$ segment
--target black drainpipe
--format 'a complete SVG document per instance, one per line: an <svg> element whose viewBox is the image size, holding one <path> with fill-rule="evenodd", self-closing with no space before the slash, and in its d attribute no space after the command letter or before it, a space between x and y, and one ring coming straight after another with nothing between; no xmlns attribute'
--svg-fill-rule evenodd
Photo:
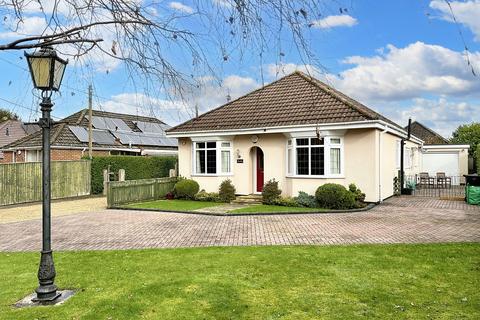
<svg viewBox="0 0 480 320"><path fill-rule="evenodd" d="M405 176L404 167L404 151L405 141L411 140L410 139L411 135L411 119L410 117L408 121L407 134L407 139L401 139L401 142L400 147L401 145L400 155L401 159L400 160L400 184L401 194L405 194L406 193L404 189L405 189L404 180Z"/></svg>

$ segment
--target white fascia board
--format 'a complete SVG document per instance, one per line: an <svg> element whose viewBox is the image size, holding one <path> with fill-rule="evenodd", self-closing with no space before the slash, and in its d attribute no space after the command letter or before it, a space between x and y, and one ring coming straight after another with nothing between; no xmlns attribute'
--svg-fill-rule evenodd
<svg viewBox="0 0 480 320"><path fill-rule="evenodd" d="M253 134L278 133L287 133L311 131L316 131L318 129L322 131L335 130L361 129L364 128L375 128L383 130L385 125L378 120L367 120L369 121L346 122L314 125L310 124L306 125L284 126L257 128L238 129L221 131L217 130L205 131L197 131L173 133L167 133L167 136L174 138L179 138L186 137L190 138L201 137L229 136Z"/></svg>
<svg viewBox="0 0 480 320"><path fill-rule="evenodd" d="M141 155L177 155L179 151L175 150L167 150L149 149L145 149L141 151Z"/></svg>
<svg viewBox="0 0 480 320"><path fill-rule="evenodd" d="M423 148L427 150L449 150L447 149L454 150L458 150L469 149L470 147L470 145L451 145L445 144L447 145L423 145Z"/></svg>
<svg viewBox="0 0 480 320"><path fill-rule="evenodd" d="M208 136L208 140L211 141L233 141L233 136ZM194 142L203 142L205 141L204 137L206 136L204 135L202 136L197 136L193 137L192 135L191 140Z"/></svg>
<svg viewBox="0 0 480 320"><path fill-rule="evenodd" d="M404 130L387 123L385 121L381 120L378 120L387 128L387 132L388 132L402 138L406 139L408 136L408 132ZM418 144L423 145L424 141L413 135L410 136L410 141L414 142Z"/></svg>

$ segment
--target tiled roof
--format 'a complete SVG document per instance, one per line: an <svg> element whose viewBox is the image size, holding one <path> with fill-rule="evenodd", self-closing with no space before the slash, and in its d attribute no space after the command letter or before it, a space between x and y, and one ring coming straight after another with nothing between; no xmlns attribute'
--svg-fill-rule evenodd
<svg viewBox="0 0 480 320"><path fill-rule="evenodd" d="M84 109L69 116L63 119L58 123L54 124L51 133L51 146L89 147L87 142L81 142L72 132L69 128L69 125L74 126L88 127L88 109ZM95 110L93 110L92 115L96 117L100 117L120 119L124 121L133 132L141 132L135 124L134 122L140 121L161 124L166 124L157 118L107 112ZM17 149L27 147L40 147L42 143L42 135L40 130L30 135L22 138L14 142L4 146L3 149ZM113 149L128 148L131 146L122 144L117 140L114 145L93 143L93 148L109 148ZM148 149L164 149L170 147L160 146L148 146ZM143 146L137 145L131 145L132 148L138 148Z"/></svg>
<svg viewBox="0 0 480 320"><path fill-rule="evenodd" d="M216 131L255 128L275 127L292 125L319 124L351 122L370 120L383 120L403 130L403 128L376 112L322 82L303 73L297 71L250 93L189 121L167 130L168 133L203 131Z"/></svg>
<svg viewBox="0 0 480 320"><path fill-rule="evenodd" d="M130 128L133 131L139 132L140 131L133 122L139 121L157 123L162 124L166 124L158 119L154 117L149 117L133 115L116 113L96 110L92 110L92 116L97 117L114 118L123 120ZM88 127L88 109L83 109L61 120L65 122L71 125L81 126Z"/></svg>
<svg viewBox="0 0 480 320"><path fill-rule="evenodd" d="M449 144L448 140L443 137L434 131L420 123L416 121L414 121L411 125L411 134L423 140L425 144ZM408 126L404 129L407 130Z"/></svg>
<svg viewBox="0 0 480 320"><path fill-rule="evenodd" d="M11 143L28 135L29 134L39 130L39 126L34 124L25 124L20 121L16 120L6 120L0 124L0 148ZM0 159L3 158L3 154L0 150Z"/></svg>

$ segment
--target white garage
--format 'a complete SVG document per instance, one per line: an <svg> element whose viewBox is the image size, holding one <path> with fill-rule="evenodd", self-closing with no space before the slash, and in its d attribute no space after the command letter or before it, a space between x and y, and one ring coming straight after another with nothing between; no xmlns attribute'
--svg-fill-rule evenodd
<svg viewBox="0 0 480 320"><path fill-rule="evenodd" d="M448 176L459 176L459 153L423 153L423 172L428 172L433 177L437 172L444 172Z"/></svg>
<svg viewBox="0 0 480 320"><path fill-rule="evenodd" d="M468 153L469 145L424 145L422 151L422 159L421 164L422 172L428 172L430 176L436 176L436 173L440 172L444 172L448 177L452 177L452 181L461 182L463 181L463 175L468 173Z"/></svg>

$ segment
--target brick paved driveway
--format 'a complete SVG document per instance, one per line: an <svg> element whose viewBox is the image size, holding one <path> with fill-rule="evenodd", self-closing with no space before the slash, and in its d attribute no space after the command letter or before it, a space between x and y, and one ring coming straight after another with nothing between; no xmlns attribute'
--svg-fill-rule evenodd
<svg viewBox="0 0 480 320"><path fill-rule="evenodd" d="M53 250L89 250L212 246L323 244L392 243L407 243L480 241L480 207L469 206L461 202L446 201L423 198L393 198L367 212L340 214L253 216L240 216L224 217L137 211L109 210L57 217L53 218ZM0 251L24 251L39 250L41 235L41 220L28 221L0 224Z"/></svg>

